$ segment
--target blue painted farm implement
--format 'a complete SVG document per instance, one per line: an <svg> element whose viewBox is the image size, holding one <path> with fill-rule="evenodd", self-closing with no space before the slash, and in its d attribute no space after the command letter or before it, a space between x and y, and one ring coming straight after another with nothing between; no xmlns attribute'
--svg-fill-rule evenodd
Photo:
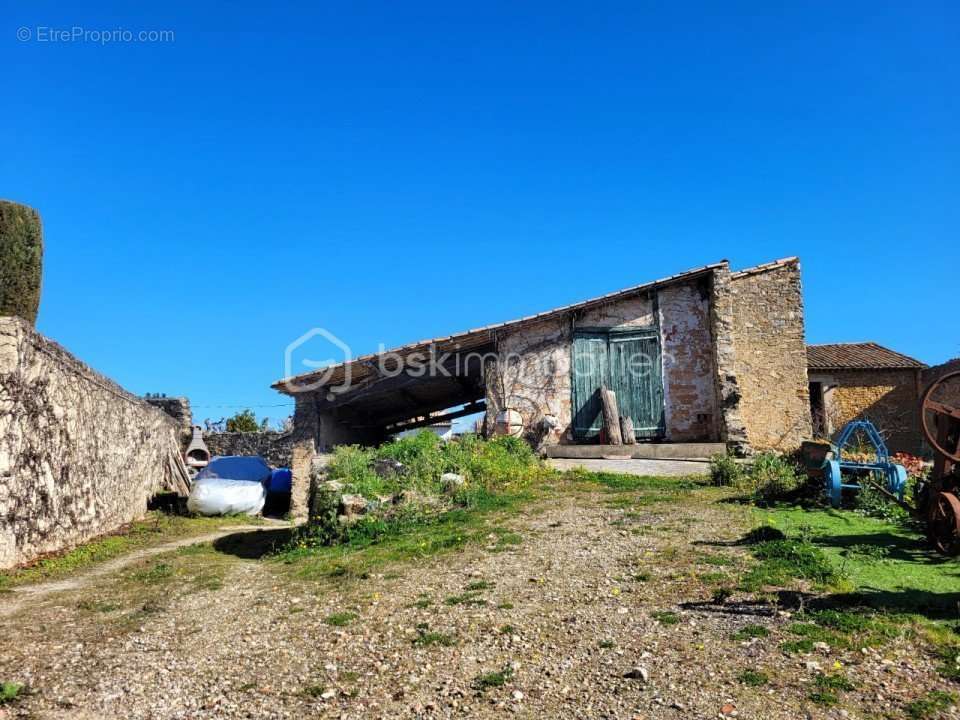
<svg viewBox="0 0 960 720"><path fill-rule="evenodd" d="M907 480L907 471L902 465L892 462L886 444L873 424L866 420L855 420L845 426L837 440L833 458L825 461L823 471L827 496L833 507L840 507L843 490L860 491L865 480L871 480L902 502ZM850 443L855 437L862 442L855 455L861 456L866 445L871 445L875 459L871 461L852 458Z"/></svg>

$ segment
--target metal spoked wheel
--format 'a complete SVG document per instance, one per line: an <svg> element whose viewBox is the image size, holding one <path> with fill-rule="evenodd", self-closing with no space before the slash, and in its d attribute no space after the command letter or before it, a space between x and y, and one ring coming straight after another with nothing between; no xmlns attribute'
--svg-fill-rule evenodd
<svg viewBox="0 0 960 720"><path fill-rule="evenodd" d="M929 539L939 552L949 555L955 555L960 554L960 500L953 492L937 492L932 499L929 509L927 530Z"/></svg>

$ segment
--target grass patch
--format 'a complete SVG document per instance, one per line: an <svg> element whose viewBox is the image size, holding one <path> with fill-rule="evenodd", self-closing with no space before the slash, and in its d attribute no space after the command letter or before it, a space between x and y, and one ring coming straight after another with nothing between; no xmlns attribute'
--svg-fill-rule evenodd
<svg viewBox="0 0 960 720"><path fill-rule="evenodd" d="M758 687L763 686L769 683L769 678L767 674L761 671L748 670L744 670L737 676L737 680L742 684L752 687Z"/></svg>
<svg viewBox="0 0 960 720"><path fill-rule="evenodd" d="M432 632L422 629L418 631L418 636L412 642L413 646L424 647L437 646L449 647L456 644L456 640L452 635L436 632Z"/></svg>
<svg viewBox="0 0 960 720"><path fill-rule="evenodd" d="M616 643L611 640L603 640L598 643L598 647L602 649L612 649L616 647Z"/></svg>
<svg viewBox="0 0 960 720"><path fill-rule="evenodd" d="M839 702L839 698L837 694L828 690L816 690L808 694L808 699L818 705L825 707L831 707L837 705Z"/></svg>
<svg viewBox="0 0 960 720"><path fill-rule="evenodd" d="M650 614L655 620L664 625L677 625L680 621L680 617L676 612L670 611L656 611Z"/></svg>
<svg viewBox="0 0 960 720"><path fill-rule="evenodd" d="M756 624L749 624L738 630L731 635L732 640L743 641L751 639L768 637L770 633L767 627Z"/></svg>
<svg viewBox="0 0 960 720"><path fill-rule="evenodd" d="M326 686L319 684L313 684L304 687L302 690L302 694L308 697L315 698L320 698L326 690Z"/></svg>
<svg viewBox="0 0 960 720"><path fill-rule="evenodd" d="M816 687L822 690L839 691L847 692L855 689L856 685L842 675L838 674L821 674L816 677L815 682Z"/></svg>
<svg viewBox="0 0 960 720"><path fill-rule="evenodd" d="M740 581L740 589L754 593L767 587L782 587L797 579L808 580L821 587L833 585L840 580L840 575L822 550L807 540L789 538L785 539L763 541L751 547L751 552L760 562L744 574Z"/></svg>
<svg viewBox="0 0 960 720"><path fill-rule="evenodd" d="M483 692L489 689L503 686L513 677L514 671L509 665L498 671L478 675L473 682L473 688L479 692Z"/></svg>
<svg viewBox="0 0 960 720"><path fill-rule="evenodd" d="M907 704L904 709L907 717L911 720L933 720L939 717L951 707L957 703L957 695L951 692L939 691L931 691L924 696Z"/></svg>
<svg viewBox="0 0 960 720"><path fill-rule="evenodd" d="M468 584L465 589L468 592L477 592L486 590L494 588L494 584L484 580L479 581L475 581Z"/></svg>
<svg viewBox="0 0 960 720"><path fill-rule="evenodd" d="M136 571L130 574L130 578L133 582L150 585L163 583L173 578L174 574L174 567L168 563L164 562L158 562L144 569Z"/></svg>
<svg viewBox="0 0 960 720"><path fill-rule="evenodd" d="M354 621L359 616L355 613L347 611L342 611L327 616L324 620L325 624L335 627L343 627L348 625Z"/></svg>
<svg viewBox="0 0 960 720"><path fill-rule="evenodd" d="M821 508L811 509L784 505L753 511L758 520L772 532L805 538L806 542L820 551L825 559L842 573L847 583L858 592L865 605L895 613L916 613L932 620L952 620L956 618L956 604L960 594L960 568L955 561L938 555L927 548L924 537L912 528L901 524L860 515L855 512Z"/></svg>
<svg viewBox="0 0 960 720"><path fill-rule="evenodd" d="M12 682L2 682L0 685L0 705L10 704L16 700L21 694L24 688L23 684Z"/></svg>
<svg viewBox="0 0 960 720"><path fill-rule="evenodd" d="M0 571L0 590L26 584L60 579L136 550L152 547L177 539L210 532L224 526L261 523L260 519L246 516L228 517L190 517L169 515L158 511L151 511L144 520L135 522L111 534L100 537L68 551L41 559L29 566L14 570Z"/></svg>
<svg viewBox="0 0 960 720"><path fill-rule="evenodd" d="M501 610L510 610L514 608L514 604L510 602L502 602L495 607Z"/></svg>
<svg viewBox="0 0 960 720"><path fill-rule="evenodd" d="M479 592L467 592L445 598L444 603L449 606L461 605L472 606L480 606L485 605L488 601L481 597Z"/></svg>

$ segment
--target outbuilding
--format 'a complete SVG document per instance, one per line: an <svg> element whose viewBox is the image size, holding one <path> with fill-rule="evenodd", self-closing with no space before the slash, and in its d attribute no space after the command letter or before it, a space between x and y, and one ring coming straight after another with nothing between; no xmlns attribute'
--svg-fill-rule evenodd
<svg viewBox="0 0 960 720"><path fill-rule="evenodd" d="M811 432L799 259L789 258L735 272L723 261L524 318L406 345L279 381L272 387L295 398L293 463L294 483L293 514L303 515L311 465L316 455L344 443L376 444L397 432L483 412L483 433L511 432L551 455L609 452L601 418L600 387L614 391L621 415L631 423L637 444L627 452L699 457L726 447L740 454L761 449L789 450L798 446Z"/></svg>

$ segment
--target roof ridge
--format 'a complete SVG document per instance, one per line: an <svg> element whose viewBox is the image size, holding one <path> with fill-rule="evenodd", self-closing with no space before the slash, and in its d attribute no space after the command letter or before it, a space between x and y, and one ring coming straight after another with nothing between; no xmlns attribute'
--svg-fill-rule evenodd
<svg viewBox="0 0 960 720"><path fill-rule="evenodd" d="M413 348L433 345L440 342L464 338L474 334L490 332L556 316L564 313L601 305L611 301L648 291L660 286L690 279L702 274L729 267L727 259L718 262L696 267L658 279L551 309L546 311L443 336L420 340L375 352L353 357L346 361L325 367L319 370L282 378L270 386L282 392L288 391L292 381L301 380L320 373L329 373L332 368L367 362L385 353L395 353Z"/></svg>

